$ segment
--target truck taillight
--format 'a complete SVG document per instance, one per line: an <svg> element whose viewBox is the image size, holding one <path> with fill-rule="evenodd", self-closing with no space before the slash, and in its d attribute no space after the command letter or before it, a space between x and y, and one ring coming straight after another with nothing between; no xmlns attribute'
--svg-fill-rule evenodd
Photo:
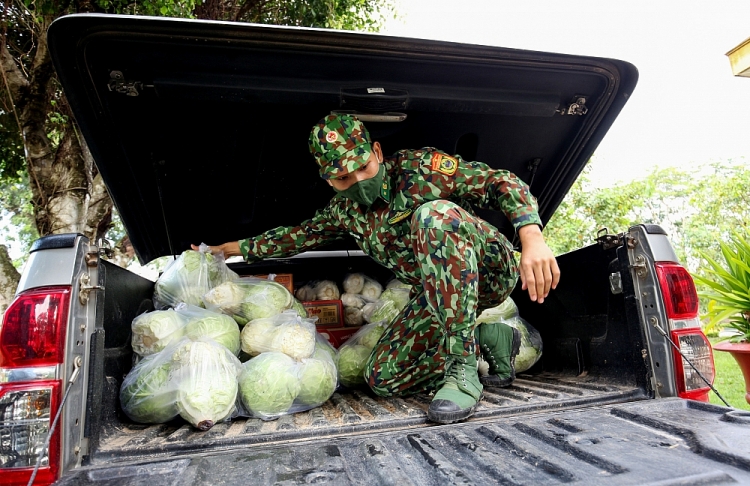
<svg viewBox="0 0 750 486"><path fill-rule="evenodd" d="M715 376L714 362L711 346L700 326L698 297L692 277L684 267L675 263L657 262L655 266L665 304L671 339L679 347L682 354L675 349L673 353L675 365L676 388L680 397L708 402L710 388L701 377L701 375L712 384Z"/></svg>
<svg viewBox="0 0 750 486"><path fill-rule="evenodd" d="M17 296L5 312L0 330L0 479L2 485L27 484L35 467L40 464L34 484L50 484L58 478L60 458L60 428L53 433L47 451L44 447L50 428L61 399L62 381L55 379L55 368L63 362L71 291L70 287L46 287L23 292Z"/></svg>

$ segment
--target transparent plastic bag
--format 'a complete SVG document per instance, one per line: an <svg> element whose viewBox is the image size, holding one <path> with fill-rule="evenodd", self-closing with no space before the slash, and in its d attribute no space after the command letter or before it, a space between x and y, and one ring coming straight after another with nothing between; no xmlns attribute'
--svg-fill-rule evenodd
<svg viewBox="0 0 750 486"><path fill-rule="evenodd" d="M509 296L504 302L495 307L484 310L477 319L478 326L484 323L500 322L515 328L519 330L521 334L521 344L519 353L515 360L515 369L517 373L526 371L539 361L543 352L543 343L540 332L527 321L520 316L517 306Z"/></svg>
<svg viewBox="0 0 750 486"><path fill-rule="evenodd" d="M344 293L353 294L361 294L365 281L366 277L363 273L355 272L357 273L350 273L346 275L342 283Z"/></svg>
<svg viewBox="0 0 750 486"><path fill-rule="evenodd" d="M289 310L270 317L254 319L245 325L241 333L241 350L252 356L257 356L265 352L281 352L296 360L310 357L315 350L316 329L315 324L317 318L303 318L294 310Z"/></svg>
<svg viewBox="0 0 750 486"><path fill-rule="evenodd" d="M224 260L223 254L212 255L207 245L201 243L199 251L187 250L170 263L155 283L153 299L156 308L161 309L174 306L181 302L203 307L202 296L211 289L222 283L238 278L237 274L228 268Z"/></svg>
<svg viewBox="0 0 750 486"><path fill-rule="evenodd" d="M238 376L241 370L241 363L228 349L209 338L192 339L184 336L159 352L145 357L126 375L120 390L120 400L123 411L131 420L141 423L163 423L179 416L201 430L207 430L220 421L228 419L235 413L238 389Z"/></svg>
<svg viewBox="0 0 750 486"><path fill-rule="evenodd" d="M184 334L192 339L198 339L202 337L207 337L226 347L231 352L236 356L240 354L240 330L238 325L234 319L227 315L184 303L180 303L175 308L175 312L183 316L186 321L184 330Z"/></svg>
<svg viewBox="0 0 750 486"><path fill-rule="evenodd" d="M365 384L363 373L367 362L373 350L387 328L388 324L386 321L379 321L362 326L359 330L342 344L338 350L338 359L337 363L339 384L351 388L360 386Z"/></svg>
<svg viewBox="0 0 750 486"><path fill-rule="evenodd" d="M369 323L384 321L391 322L398 317L403 309L398 307L397 304L390 300L379 300L366 304L362 310L364 320Z"/></svg>
<svg viewBox="0 0 750 486"><path fill-rule="evenodd" d="M283 353L275 352L265 352L243 364L243 370L239 378L239 392L241 407L239 414L258 418L264 420L272 420L280 416L308 410L319 406L327 401L337 389L337 373L334 360L322 345L311 357L297 361Z"/></svg>
<svg viewBox="0 0 750 486"><path fill-rule="evenodd" d="M229 281L219 285L204 294L202 300L206 308L229 315L241 326L254 319L272 317L290 308L294 303L294 297L284 286L272 280L253 277L242 277L233 281Z"/></svg>
<svg viewBox="0 0 750 486"><path fill-rule="evenodd" d="M162 350L170 344L184 336L187 320L185 316L170 309L165 310L157 310L141 314L134 319L131 324L131 343L133 351L142 357L149 356Z"/></svg>

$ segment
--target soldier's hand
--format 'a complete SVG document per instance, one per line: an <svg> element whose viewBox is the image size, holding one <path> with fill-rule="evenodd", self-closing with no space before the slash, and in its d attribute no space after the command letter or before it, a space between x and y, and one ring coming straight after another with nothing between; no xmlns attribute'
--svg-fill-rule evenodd
<svg viewBox="0 0 750 486"><path fill-rule="evenodd" d="M223 253L225 259L234 256L242 256L238 240L233 242L228 242L220 245L208 247L211 254ZM191 248L196 251L198 251L200 246L191 244Z"/></svg>
<svg viewBox="0 0 750 486"><path fill-rule="evenodd" d="M522 247L520 267L520 274L522 281L522 289L528 291L531 300L540 303L548 296L550 289L555 289L560 279L560 271L555 258L552 252L544 240L541 230L537 225L529 225L519 228L519 234Z"/></svg>

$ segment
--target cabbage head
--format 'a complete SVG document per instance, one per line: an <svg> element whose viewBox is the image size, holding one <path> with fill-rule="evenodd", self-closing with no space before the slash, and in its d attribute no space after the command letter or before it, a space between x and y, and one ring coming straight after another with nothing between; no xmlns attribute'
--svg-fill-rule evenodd
<svg viewBox="0 0 750 486"><path fill-rule="evenodd" d="M251 356L256 356L263 352L271 351L271 344L277 325L274 319L270 318L261 318L249 321L242 330L241 335L241 349Z"/></svg>
<svg viewBox="0 0 750 486"><path fill-rule="evenodd" d="M245 288L231 281L227 281L218 285L209 291L203 296L203 300L207 308L212 310L217 309L227 314L231 314L239 310L245 296Z"/></svg>
<svg viewBox="0 0 750 486"><path fill-rule="evenodd" d="M403 288L388 288L380 295L380 300L393 302L397 310L403 310L407 305L409 301L410 290Z"/></svg>
<svg viewBox="0 0 750 486"><path fill-rule="evenodd" d="M337 351L330 342L319 333L316 332L316 337L315 350L313 354L312 358L317 359L330 359L332 363L336 363L338 358Z"/></svg>
<svg viewBox="0 0 750 486"><path fill-rule="evenodd" d="M519 330L521 335L521 344L519 352L515 360L515 369L517 373L523 372L529 369L541 358L543 349L543 343L540 333L529 323L519 316L517 316L502 322Z"/></svg>
<svg viewBox="0 0 750 486"><path fill-rule="evenodd" d="M315 349L315 329L296 322L294 323L287 323L278 327L274 333L271 343L271 350L281 352L297 360L310 357L313 353Z"/></svg>
<svg viewBox="0 0 750 486"><path fill-rule="evenodd" d="M372 349L362 345L344 345L339 349L338 368L339 382L343 385L349 387L354 387L365 384L364 377L364 369L371 353Z"/></svg>
<svg viewBox="0 0 750 486"><path fill-rule="evenodd" d="M269 317L278 314L291 307L293 303L293 296L285 287L280 284L273 281L259 279L257 282L247 286L246 294L240 307L238 314L249 321L259 318Z"/></svg>
<svg viewBox="0 0 750 486"><path fill-rule="evenodd" d="M294 298L293 301L291 309L295 310L300 317L305 318L309 318L307 310L304 306L298 299Z"/></svg>
<svg viewBox="0 0 750 486"><path fill-rule="evenodd" d="M171 363L162 359L156 355L151 355L138 363L126 376L120 390L120 400L123 411L132 420L139 423L150 424L164 423L176 417L179 413L176 403L176 385L171 375Z"/></svg>
<svg viewBox="0 0 750 486"><path fill-rule="evenodd" d="M377 344L387 327L387 323L384 321L379 321L367 325L361 330L362 332L359 337L359 344L360 344L372 350Z"/></svg>
<svg viewBox="0 0 750 486"><path fill-rule="evenodd" d="M171 309L169 310L159 310L146 313L140 315L134 319L131 326L132 334L131 344L134 351L141 356L147 356L158 352L162 350L171 343L180 339L184 334L184 330L186 323L186 319L180 314Z"/></svg>
<svg viewBox="0 0 750 486"><path fill-rule="evenodd" d="M180 416L200 430L209 430L215 423L230 417L234 411L238 392L237 376L241 370L241 362L224 347L211 340L203 340L193 341L186 339L178 345L172 356L173 373L178 379L177 404Z"/></svg>
<svg viewBox="0 0 750 486"><path fill-rule="evenodd" d="M300 388L295 403L307 407L315 407L327 401L334 392L337 386L337 372L335 364L327 356L322 359L309 358L302 361L300 372Z"/></svg>
<svg viewBox="0 0 750 486"><path fill-rule="evenodd" d="M370 315L368 322L373 323L371 322L385 321L386 323L390 323L400 315L402 309L397 308L393 301L383 300L377 302L377 307Z"/></svg>
<svg viewBox="0 0 750 486"><path fill-rule="evenodd" d="M210 316L206 310L206 315L194 320L190 321L185 328L185 335L195 340L202 337L207 337L226 347L228 350L236 356L240 351L240 331L237 323L230 317L226 315L214 313Z"/></svg>
<svg viewBox="0 0 750 486"><path fill-rule="evenodd" d="M275 352L267 352L260 355L243 364L243 370L239 377L239 391L242 405L255 416L265 420L271 419L289 411L300 390L298 371L298 364L291 358L283 353Z"/></svg>
<svg viewBox="0 0 750 486"><path fill-rule="evenodd" d="M366 278L362 289L361 294L364 299L368 301L373 302L379 299L383 291L382 285L374 279Z"/></svg>
<svg viewBox="0 0 750 486"><path fill-rule="evenodd" d="M181 302L203 307L202 296L210 289L209 272L205 254L192 250L186 250L168 266L162 275L157 279L154 289L154 300L158 307L175 305Z"/></svg>
<svg viewBox="0 0 750 486"><path fill-rule="evenodd" d="M518 316L519 312L517 307L512 298L509 297L499 305L488 309L483 310L477 319L477 323L490 322L505 321L514 317Z"/></svg>

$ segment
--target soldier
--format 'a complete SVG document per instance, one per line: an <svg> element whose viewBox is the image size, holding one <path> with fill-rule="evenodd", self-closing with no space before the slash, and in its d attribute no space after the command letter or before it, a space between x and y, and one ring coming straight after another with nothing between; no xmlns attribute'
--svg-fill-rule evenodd
<svg viewBox="0 0 750 486"><path fill-rule="evenodd" d="M484 386L509 386L515 377L513 365L521 341L517 330L500 323L476 325L477 311L503 303L515 286L520 272L510 243L497 229L473 213L472 206L503 211L517 231L521 242L520 276L531 300L541 303L558 284L560 273L555 258L543 238L536 203L527 186L512 173L429 148L403 150L385 158L379 142L372 142L366 127L355 117L348 115L328 115L312 128L308 146L319 166L320 174L337 194L310 219L297 226L275 228L256 237L211 247L212 252L222 251L226 257L242 255L248 263L271 257L290 256L346 235L354 237L360 247L376 261L393 271L398 279L414 286L409 304L385 332L368 360L364 376L371 389L380 396L404 395L437 390L429 406L428 419L443 424L470 418L477 406ZM489 375L480 377L476 366L479 354L490 364Z"/></svg>

